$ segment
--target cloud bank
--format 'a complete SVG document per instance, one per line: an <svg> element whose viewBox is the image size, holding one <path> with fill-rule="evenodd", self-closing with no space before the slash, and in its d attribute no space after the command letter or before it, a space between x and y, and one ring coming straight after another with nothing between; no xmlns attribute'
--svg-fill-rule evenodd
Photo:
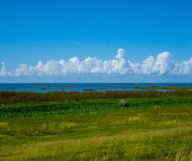
<svg viewBox="0 0 192 161"><path fill-rule="evenodd" d="M31 76L57 76L64 77L68 75L75 75L73 76L83 75L139 75L192 75L192 57L188 60L184 60L180 62L176 62L171 59L171 54L168 52L163 52L159 54L155 57L154 56L150 56L141 62L134 63L124 57L125 51L124 49L118 49L117 54L113 59L109 60L105 60L99 59L95 57L88 57L81 61L77 57L73 57L67 61L63 60L55 61L57 60L51 60L45 63L40 61L34 66L30 66L26 64L20 64L19 67L11 71L8 71L4 62L1 63L0 77L10 77Z"/></svg>

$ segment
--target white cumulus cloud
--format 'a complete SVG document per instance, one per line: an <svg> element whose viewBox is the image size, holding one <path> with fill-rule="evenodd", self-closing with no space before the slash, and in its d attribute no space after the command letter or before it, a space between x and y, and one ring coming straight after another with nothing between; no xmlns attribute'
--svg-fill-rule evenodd
<svg viewBox="0 0 192 161"><path fill-rule="evenodd" d="M2 68L1 66L0 76L5 76L7 74L6 69L6 65L3 61L1 64Z"/></svg>
<svg viewBox="0 0 192 161"><path fill-rule="evenodd" d="M11 77L28 76L61 76L74 75L74 76L87 74L90 75L96 74L115 75L167 75L165 74L172 75L192 75L192 58L183 61L178 63L171 60L171 54L168 52L163 52L159 54L155 57L154 56L150 56L141 62L133 62L125 58L125 50L121 48L117 50L117 54L114 59L106 60L88 57L81 61L76 57L71 58L68 60L58 60L60 61L52 60L44 63L39 60L35 66L30 66L26 64L20 64L19 67L11 71L7 71L5 62L1 63L0 77L7 76Z"/></svg>
<svg viewBox="0 0 192 161"><path fill-rule="evenodd" d="M187 75L192 74L192 57L188 60L184 60L184 61L180 63L176 63L173 71L172 72L173 74L182 75Z"/></svg>

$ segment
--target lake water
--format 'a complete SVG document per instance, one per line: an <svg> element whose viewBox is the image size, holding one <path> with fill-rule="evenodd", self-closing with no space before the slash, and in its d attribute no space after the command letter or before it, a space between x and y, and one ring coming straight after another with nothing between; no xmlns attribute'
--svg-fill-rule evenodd
<svg viewBox="0 0 192 161"><path fill-rule="evenodd" d="M152 86L171 87L192 87L192 83L19 83L15 84L11 83L0 83L0 91L19 91L19 92L23 91L27 91L40 93L44 93L50 91L76 91L80 92L87 91L98 91L117 90L121 90L126 91L131 90L144 91L147 89L135 89L135 86L149 87Z"/></svg>

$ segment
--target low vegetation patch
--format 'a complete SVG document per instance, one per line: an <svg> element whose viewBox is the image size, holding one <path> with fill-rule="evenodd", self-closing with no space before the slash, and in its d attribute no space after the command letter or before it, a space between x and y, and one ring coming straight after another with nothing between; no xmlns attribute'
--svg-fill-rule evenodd
<svg viewBox="0 0 192 161"><path fill-rule="evenodd" d="M183 90L185 91L188 90L188 91L192 90L192 87L172 87L158 86L152 86L148 87L142 86L136 86L133 88L137 89L141 89L156 90L168 90L166 91L174 90L178 90L176 91L180 90L184 91Z"/></svg>

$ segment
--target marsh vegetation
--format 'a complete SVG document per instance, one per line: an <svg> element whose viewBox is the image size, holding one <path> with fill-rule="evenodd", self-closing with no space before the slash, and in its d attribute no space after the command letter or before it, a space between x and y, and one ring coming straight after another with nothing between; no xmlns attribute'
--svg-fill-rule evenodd
<svg viewBox="0 0 192 161"><path fill-rule="evenodd" d="M179 161L188 161L192 160L192 95L192 91L188 90L180 90L176 91L162 92L154 91L144 92L132 91L124 92L120 91L100 92L52 92L44 93L14 92L0 92L0 160L47 160L95 160L165 160L170 161L174 160Z"/></svg>

